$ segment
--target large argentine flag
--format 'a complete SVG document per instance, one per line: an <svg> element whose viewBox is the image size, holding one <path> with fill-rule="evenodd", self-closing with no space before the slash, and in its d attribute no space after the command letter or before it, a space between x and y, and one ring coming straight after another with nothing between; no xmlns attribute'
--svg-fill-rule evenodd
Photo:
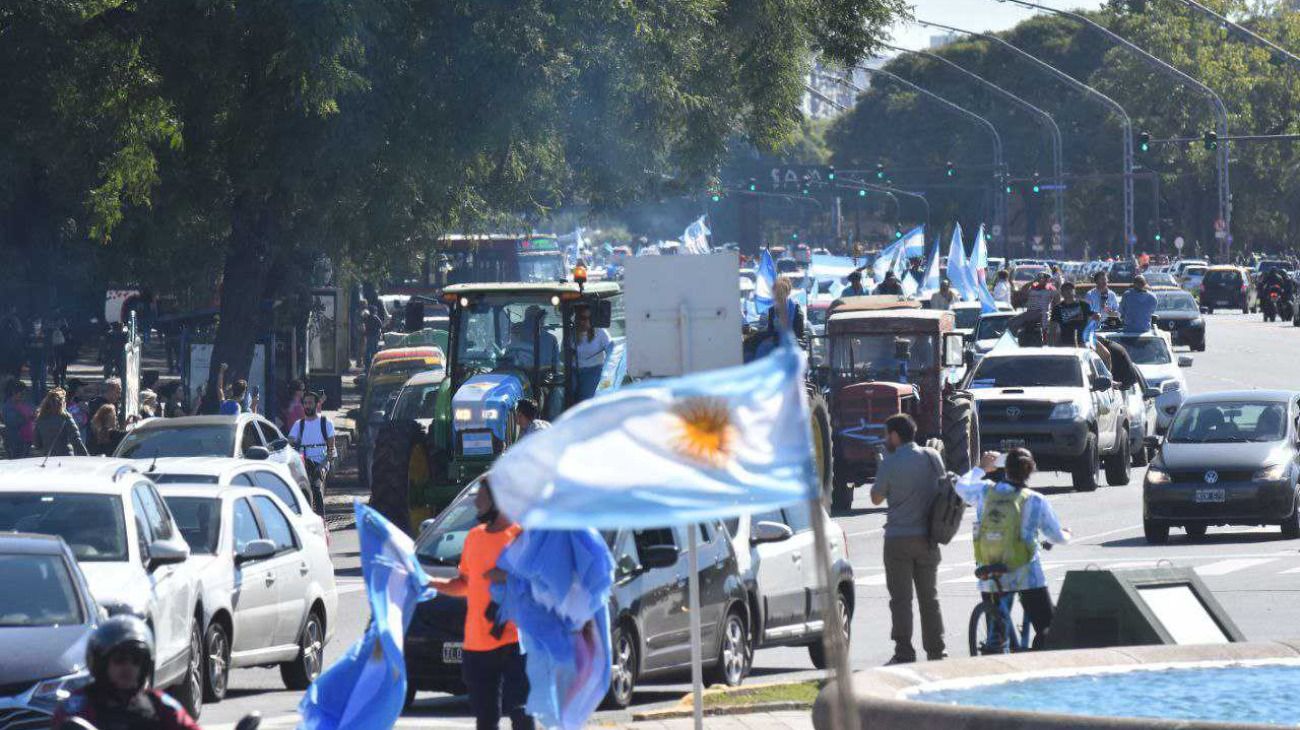
<svg viewBox="0 0 1300 730"><path fill-rule="evenodd" d="M763 248L760 255L760 261L756 271L756 277L754 299L757 311L760 316L766 313L773 303L773 289L777 276L776 268L769 251Z"/></svg>
<svg viewBox="0 0 1300 730"><path fill-rule="evenodd" d="M747 365L646 383L598 397L567 411L552 427L521 440L498 459L488 476L499 509L527 529L640 528L692 523L777 508L815 496L809 413L804 394L804 355L788 342L768 356Z"/></svg>

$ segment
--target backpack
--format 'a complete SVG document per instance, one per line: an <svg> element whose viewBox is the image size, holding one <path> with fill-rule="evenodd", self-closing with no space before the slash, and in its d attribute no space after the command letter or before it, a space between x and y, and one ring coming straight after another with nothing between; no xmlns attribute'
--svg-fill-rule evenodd
<svg viewBox="0 0 1300 730"><path fill-rule="evenodd" d="M1032 550L1025 542L1021 535L1024 507L1030 496L1028 489L1019 489L1012 493L999 492L994 486L988 486L985 490L982 512L974 539L974 552L977 565L1004 564L1010 571L1028 564L1033 558Z"/></svg>
<svg viewBox="0 0 1300 730"><path fill-rule="evenodd" d="M967 505L955 489L957 475L944 469L941 461L932 455L937 474L937 492L932 501L929 510L929 540L936 545L947 545L953 540L960 528Z"/></svg>
<svg viewBox="0 0 1300 730"><path fill-rule="evenodd" d="M301 448L303 435L304 425L306 418L301 418L290 429L289 436L291 441L293 441L296 448ZM328 448L328 438L326 433L324 416L318 414L317 418L320 431L321 441L322 447ZM297 438L293 436L295 428L297 431Z"/></svg>

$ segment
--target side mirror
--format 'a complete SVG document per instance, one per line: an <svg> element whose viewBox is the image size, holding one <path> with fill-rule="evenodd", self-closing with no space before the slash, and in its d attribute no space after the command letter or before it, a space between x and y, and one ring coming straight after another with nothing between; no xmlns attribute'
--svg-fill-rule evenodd
<svg viewBox="0 0 1300 730"><path fill-rule="evenodd" d="M276 553L276 546L270 539L258 539L248 542L235 558L236 563L240 564L251 561L269 558Z"/></svg>
<svg viewBox="0 0 1300 730"><path fill-rule="evenodd" d="M179 539L171 540L156 540L148 545L148 562L150 570L165 565L182 563L189 557L190 551L188 545Z"/></svg>
<svg viewBox="0 0 1300 730"><path fill-rule="evenodd" d="M965 361L965 340L963 334L958 333L954 334L948 334L944 336L944 367L959 367L963 365Z"/></svg>
<svg viewBox="0 0 1300 730"><path fill-rule="evenodd" d="M1144 391L1143 395L1144 399L1152 399L1156 398L1161 394L1162 390L1157 388L1147 387Z"/></svg>
<svg viewBox="0 0 1300 730"><path fill-rule="evenodd" d="M792 529L786 525L768 521L760 521L753 525L750 542L755 545L759 544L781 542L789 539L794 536Z"/></svg>
<svg viewBox="0 0 1300 730"><path fill-rule="evenodd" d="M680 555L675 547L666 545L655 545L639 549L642 566L647 569L656 569L674 567L678 561Z"/></svg>
<svg viewBox="0 0 1300 730"><path fill-rule="evenodd" d="M1092 378L1091 384L1092 390L1099 392L1104 392L1112 389L1114 384L1111 378L1106 376L1096 376Z"/></svg>
<svg viewBox="0 0 1300 730"><path fill-rule="evenodd" d="M244 451L243 456L245 459L254 460L267 460L270 456L270 452L266 447L260 446L251 446Z"/></svg>
<svg viewBox="0 0 1300 730"><path fill-rule="evenodd" d="M435 522L435 518L429 518L422 521L420 525L419 532L422 533L428 529L432 527Z"/></svg>
<svg viewBox="0 0 1300 730"><path fill-rule="evenodd" d="M288 439L282 438L277 438L269 443L267 449L272 452L281 451L290 445Z"/></svg>
<svg viewBox="0 0 1300 730"><path fill-rule="evenodd" d="M1193 357L1188 355L1180 355L1177 362L1179 368L1188 368L1192 366L1194 361Z"/></svg>
<svg viewBox="0 0 1300 730"><path fill-rule="evenodd" d="M1160 436L1144 436L1144 446L1149 449L1157 449L1160 445Z"/></svg>
<svg viewBox="0 0 1300 730"><path fill-rule="evenodd" d="M596 328L610 328L612 321L612 301L608 299L594 301L590 307L592 318L592 326Z"/></svg>

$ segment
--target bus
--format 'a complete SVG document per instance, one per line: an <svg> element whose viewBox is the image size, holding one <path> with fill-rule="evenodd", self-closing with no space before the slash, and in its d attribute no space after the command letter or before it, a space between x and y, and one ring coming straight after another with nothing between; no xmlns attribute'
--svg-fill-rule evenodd
<svg viewBox="0 0 1300 730"><path fill-rule="evenodd" d="M456 234L442 237L427 254L417 257L413 270L393 278L383 288L383 294L408 296L413 295L435 296L445 286L464 283L553 282L569 279L571 264L564 246L556 236L545 234L493 234L471 235Z"/></svg>

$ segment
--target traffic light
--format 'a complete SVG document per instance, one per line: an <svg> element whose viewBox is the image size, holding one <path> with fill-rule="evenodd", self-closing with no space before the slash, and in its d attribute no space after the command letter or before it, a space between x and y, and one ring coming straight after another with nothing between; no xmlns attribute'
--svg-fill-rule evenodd
<svg viewBox="0 0 1300 730"><path fill-rule="evenodd" d="M1013 187L1010 183L1006 184L1004 189L1006 194L1011 195L1014 191Z"/></svg>
<svg viewBox="0 0 1300 730"><path fill-rule="evenodd" d="M836 177L835 167L833 165L829 165L827 173L827 180L832 182L835 181Z"/></svg>
<svg viewBox="0 0 1300 730"><path fill-rule="evenodd" d="M864 188L859 188L858 192L858 196L861 197L866 197L867 195L867 190Z"/></svg>
<svg viewBox="0 0 1300 730"><path fill-rule="evenodd" d="M718 188L714 187L710 192L710 197L711 201L715 203L720 202L722 195L722 191Z"/></svg>
<svg viewBox="0 0 1300 730"><path fill-rule="evenodd" d="M752 177L748 179L748 185L747 187L748 191L752 193L757 192L757 187L758 189L756 178Z"/></svg>
<svg viewBox="0 0 1300 730"><path fill-rule="evenodd" d="M1204 149L1210 151L1217 150L1218 142L1217 132L1213 131L1206 131L1203 136L1203 143Z"/></svg>
<svg viewBox="0 0 1300 730"><path fill-rule="evenodd" d="M1158 232L1157 231L1154 235L1154 240L1158 243L1163 240L1162 239L1162 234Z"/></svg>
<svg viewBox="0 0 1300 730"><path fill-rule="evenodd" d="M792 240L798 240L799 236L799 235L797 231L796 232L792 232L791 237Z"/></svg>
<svg viewBox="0 0 1300 730"><path fill-rule="evenodd" d="M946 164L946 168L945 173L946 177L951 178L955 177L955 171L954 164L949 160Z"/></svg>
<svg viewBox="0 0 1300 730"><path fill-rule="evenodd" d="M894 235L895 240L901 239L903 235L902 229L896 226L895 230Z"/></svg>
<svg viewBox="0 0 1300 730"><path fill-rule="evenodd" d="M1034 172L1032 175L1032 192L1036 195L1041 192L1040 177L1038 172Z"/></svg>
<svg viewBox="0 0 1300 730"><path fill-rule="evenodd" d="M803 175L801 180L802 184L801 189L802 195L807 196L810 194L810 187L811 179L808 174Z"/></svg>
<svg viewBox="0 0 1300 730"><path fill-rule="evenodd" d="M1137 138L1139 151L1145 153L1149 151L1150 147L1150 134L1144 131L1139 133Z"/></svg>
<svg viewBox="0 0 1300 730"><path fill-rule="evenodd" d="M875 175L878 180L883 180L886 178L885 167L882 163L877 163L875 168L876 170Z"/></svg>

